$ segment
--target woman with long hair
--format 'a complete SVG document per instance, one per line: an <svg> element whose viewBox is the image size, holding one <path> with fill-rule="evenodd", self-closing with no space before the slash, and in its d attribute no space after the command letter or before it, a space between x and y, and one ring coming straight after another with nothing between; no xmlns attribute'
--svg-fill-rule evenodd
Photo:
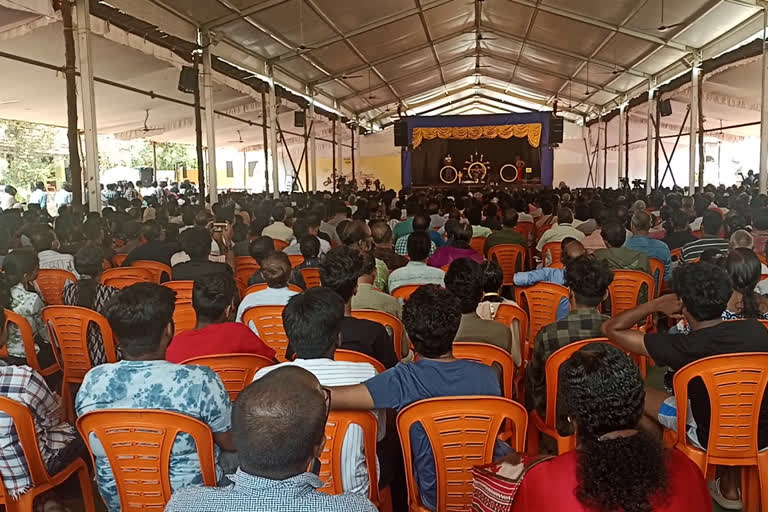
<svg viewBox="0 0 768 512"><path fill-rule="evenodd" d="M483 255L471 248L470 244L473 234L473 230L470 224L461 222L453 219L449 219L444 226L447 237L447 241L446 245L438 249L428 260L428 264L433 267L440 268L450 264L455 260L461 258L469 258L478 263L483 263Z"/></svg>
<svg viewBox="0 0 768 512"><path fill-rule="evenodd" d="M90 309L102 315L108 301L118 293L120 289L102 285L99 280L103 270L103 253L99 247L82 247L74 256L75 267L80 276L79 282L66 284L62 294L62 300L65 305L76 306ZM93 365L104 364L106 360L101 332L95 324L90 324L87 334L89 353Z"/></svg>
<svg viewBox="0 0 768 512"><path fill-rule="evenodd" d="M620 511L625 512L655 512L712 511L712 503L702 473L694 463L679 451L665 449L658 438L639 429L638 424L642 416L645 397L643 382L638 369L624 352L609 344L596 343L580 348L560 369L559 404L575 428L577 443L576 450L538 464L527 473L516 497L514 512L549 510L596 512Z"/></svg>
<svg viewBox="0 0 768 512"><path fill-rule="evenodd" d="M744 247L731 250L725 260L726 269L732 281L733 291L727 307L722 316L725 320L747 318L768 319L768 299L757 293L755 289L761 277L761 262L753 250Z"/></svg>

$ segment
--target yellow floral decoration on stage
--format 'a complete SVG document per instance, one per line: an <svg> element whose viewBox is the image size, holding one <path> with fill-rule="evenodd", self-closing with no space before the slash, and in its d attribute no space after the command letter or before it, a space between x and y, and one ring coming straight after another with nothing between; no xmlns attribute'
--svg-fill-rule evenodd
<svg viewBox="0 0 768 512"><path fill-rule="evenodd" d="M532 123L528 124L523 124L492 126L458 127L418 128L414 128L412 132L412 144L414 148L419 147L424 139L430 140L435 138L444 139L454 139L463 140L470 139L474 140L486 138L499 138L508 139L512 137L522 138L527 137L529 142L532 147L539 147L540 143L542 127L541 123Z"/></svg>

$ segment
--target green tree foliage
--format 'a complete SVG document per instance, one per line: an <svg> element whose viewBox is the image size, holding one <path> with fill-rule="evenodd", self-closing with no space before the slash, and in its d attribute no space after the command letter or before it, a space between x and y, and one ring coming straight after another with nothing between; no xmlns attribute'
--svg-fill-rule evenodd
<svg viewBox="0 0 768 512"><path fill-rule="evenodd" d="M26 188L32 183L39 181L47 181L53 178L55 168L54 161L54 147L55 129L51 127L22 121L0 120L0 153L8 165L2 172L2 179L6 184L10 184L21 190Z"/></svg>
<svg viewBox="0 0 768 512"><path fill-rule="evenodd" d="M179 164L184 164L189 168L196 168L196 158L194 154L193 147L181 144L171 143L156 143L157 163L157 170L175 170ZM152 143L149 141L143 141L145 142L138 152L131 157L131 167L153 167L154 160Z"/></svg>

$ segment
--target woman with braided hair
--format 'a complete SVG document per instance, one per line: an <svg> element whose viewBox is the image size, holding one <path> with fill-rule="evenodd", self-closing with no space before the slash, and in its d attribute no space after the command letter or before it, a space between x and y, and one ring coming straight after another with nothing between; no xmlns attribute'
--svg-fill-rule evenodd
<svg viewBox="0 0 768 512"><path fill-rule="evenodd" d="M584 346L562 365L560 372L560 402L574 427L577 438L576 450L538 464L527 473L517 494L514 512L553 510L595 512L651 512L712 511L712 503L701 472L682 452L665 450L659 439L637 428L643 413L645 393L639 371L626 354L612 345L600 343Z"/></svg>

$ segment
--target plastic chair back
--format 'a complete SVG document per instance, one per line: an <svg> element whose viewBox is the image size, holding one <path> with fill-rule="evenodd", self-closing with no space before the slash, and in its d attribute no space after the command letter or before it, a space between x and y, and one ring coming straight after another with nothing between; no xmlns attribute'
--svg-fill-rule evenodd
<svg viewBox="0 0 768 512"><path fill-rule="evenodd" d="M569 292L566 287L552 283L542 282L520 289L520 304L524 301L527 306L529 324L529 330L527 338L522 348L522 361L530 361L532 354L532 345L540 329L545 326L556 321L558 307L561 300L568 300Z"/></svg>
<svg viewBox="0 0 768 512"><path fill-rule="evenodd" d="M273 240L274 249L279 252L282 251L290 245L286 242L282 240L276 239Z"/></svg>
<svg viewBox="0 0 768 512"><path fill-rule="evenodd" d="M387 331L391 336L393 341L395 354L399 355L398 358L402 357L403 349L404 327L400 319L391 314L382 311L361 309L356 309L351 311L351 316L355 318L371 320L384 326Z"/></svg>
<svg viewBox="0 0 768 512"><path fill-rule="evenodd" d="M59 364L55 362L46 368L42 368L36 354L34 335L30 324L24 317L8 309L4 310L6 319L5 326L6 331L11 324L18 329L23 344L27 365L39 373L44 376L50 376L60 370ZM9 355L7 345L0 348L0 357L6 357Z"/></svg>
<svg viewBox="0 0 768 512"><path fill-rule="evenodd" d="M525 237L527 244L530 244L533 234L535 230L535 226L533 222L529 221L519 221L514 229L523 236Z"/></svg>
<svg viewBox="0 0 768 512"><path fill-rule="evenodd" d="M452 349L454 358L478 362L493 367L496 363L502 370L503 394L506 398L512 398L514 375L515 366L511 356L508 352L496 346L487 343L473 342L454 342Z"/></svg>
<svg viewBox="0 0 768 512"><path fill-rule="evenodd" d="M119 267L123 265L124 261L127 259L128 253L120 254L117 253L113 256L112 261L115 267Z"/></svg>
<svg viewBox="0 0 768 512"><path fill-rule="evenodd" d="M100 279L101 284L120 289L141 282L154 282L154 278L151 272L145 268L133 267L117 267L103 272Z"/></svg>
<svg viewBox="0 0 768 512"><path fill-rule="evenodd" d="M487 259L497 261L503 272L503 284L506 286L514 285L513 276L516 271L524 270L526 253L526 249L522 246L515 244L502 244L493 246L488 252Z"/></svg>
<svg viewBox="0 0 768 512"><path fill-rule="evenodd" d="M613 270L614 277L612 283L608 286L610 299L612 316L616 316L624 312L637 306L640 292L643 286L646 286L649 300L653 298L655 293L655 286L654 279L649 275L641 271L627 270Z"/></svg>
<svg viewBox="0 0 768 512"><path fill-rule="evenodd" d="M382 363L375 359L365 354L355 351L340 349L336 349L334 356L334 361L342 361L360 363L369 363L376 369L377 373L382 373L387 370Z"/></svg>
<svg viewBox="0 0 768 512"><path fill-rule="evenodd" d="M286 352L288 344L288 339L283 325L282 314L284 306L278 306L264 305L250 308L244 312L242 319L242 323L249 326L252 321L260 338L276 352L276 359L281 362L286 362Z"/></svg>
<svg viewBox="0 0 768 512"><path fill-rule="evenodd" d="M498 308L494 320L510 327L517 321L519 326L521 340L525 339L528 333L528 316L524 309L516 305L501 303Z"/></svg>
<svg viewBox="0 0 768 512"><path fill-rule="evenodd" d="M484 252L484 248L486 241L486 237L478 236L480 237L472 237L470 243L470 247L478 253L483 254Z"/></svg>
<svg viewBox="0 0 768 512"><path fill-rule="evenodd" d="M307 289L322 286L319 271L319 269L310 267L311 268L304 268L300 269L300 272L307 288Z"/></svg>
<svg viewBox="0 0 768 512"><path fill-rule="evenodd" d="M40 269L36 282L39 289L46 304L51 305L59 305L63 304L62 296L64 288L68 282L75 283L78 281L77 277L70 271L59 269Z"/></svg>
<svg viewBox="0 0 768 512"><path fill-rule="evenodd" d="M77 427L84 439L88 440L92 432L100 441L113 472L122 510L163 510L172 495L169 471L169 465L174 441L179 434L186 434L191 437L197 448L203 485L215 487L217 483L212 435L208 425L194 418L170 411L126 409L113 409L88 412L77 420Z"/></svg>
<svg viewBox="0 0 768 512"><path fill-rule="evenodd" d="M659 259L655 258L649 258L649 260L651 271L651 275L654 281L655 289L654 297L658 297L662 286L664 281L665 270L665 266L663 262Z"/></svg>
<svg viewBox="0 0 768 512"><path fill-rule="evenodd" d="M259 283L250 286L245 289L242 295L243 298L248 295L255 292L266 290L268 287L268 283ZM304 291L299 287L295 285L289 283L287 287L290 290L300 293Z"/></svg>
<svg viewBox="0 0 768 512"><path fill-rule="evenodd" d="M138 260L133 262L131 266L145 269L150 272L155 283L160 284L162 281L165 273L166 280L171 278L172 272L171 267L159 262L147 260Z"/></svg>
<svg viewBox="0 0 768 512"><path fill-rule="evenodd" d="M391 295L396 298L404 300L407 300L413 292L421 286L423 286L419 284L413 285L405 285L401 286L396 289L391 291Z"/></svg>
<svg viewBox="0 0 768 512"><path fill-rule="evenodd" d="M562 253L561 242L551 242L544 245L541 252L542 256L542 260L546 266L550 266L555 263L562 261Z"/></svg>
<svg viewBox="0 0 768 512"><path fill-rule="evenodd" d="M296 267L304 262L304 256L298 254L296 255L288 255L289 260L292 268Z"/></svg>
<svg viewBox="0 0 768 512"><path fill-rule="evenodd" d="M564 269L565 267L564 263L562 261L558 261L549 265L550 268L559 269Z"/></svg>
<svg viewBox="0 0 768 512"><path fill-rule="evenodd" d="M174 281L168 281L162 284L164 286L170 288L176 292L176 304L185 303L192 304L192 297L194 286L194 280L176 280Z"/></svg>
<svg viewBox="0 0 768 512"><path fill-rule="evenodd" d="M235 262L235 275L236 279L241 280L245 283L247 283L253 274L260 269L260 265L255 259L250 256L242 256L240 257L236 257Z"/></svg>
<svg viewBox="0 0 768 512"><path fill-rule="evenodd" d="M179 280L175 281L166 281L163 285L176 291L175 306L173 315L174 329L174 335L190 330L192 330L196 327L197 323L196 313L192 304L192 297L194 285L194 281L190 280Z"/></svg>
<svg viewBox="0 0 768 512"><path fill-rule="evenodd" d="M493 459L494 443L505 421L509 420L514 427L514 437L510 445L519 453L523 453L527 426L527 412L523 406L507 398L479 396L443 397L419 401L403 409L397 416L397 427L404 457L409 504L412 511L420 507L419 490L414 474L411 439L411 427L418 423L422 425L433 451L437 480L437 511L470 511L473 492L472 466L490 463Z"/></svg>
<svg viewBox="0 0 768 512"><path fill-rule="evenodd" d="M682 248L677 248L679 249L673 249L670 251L671 255L671 259L673 262L678 261L682 262Z"/></svg>
<svg viewBox="0 0 768 512"><path fill-rule="evenodd" d="M271 360L261 355L244 353L220 354L196 357L185 360L180 364L205 366L213 370L221 379L229 395L232 402L234 402L242 390L252 382L256 373L259 369L275 364Z"/></svg>

